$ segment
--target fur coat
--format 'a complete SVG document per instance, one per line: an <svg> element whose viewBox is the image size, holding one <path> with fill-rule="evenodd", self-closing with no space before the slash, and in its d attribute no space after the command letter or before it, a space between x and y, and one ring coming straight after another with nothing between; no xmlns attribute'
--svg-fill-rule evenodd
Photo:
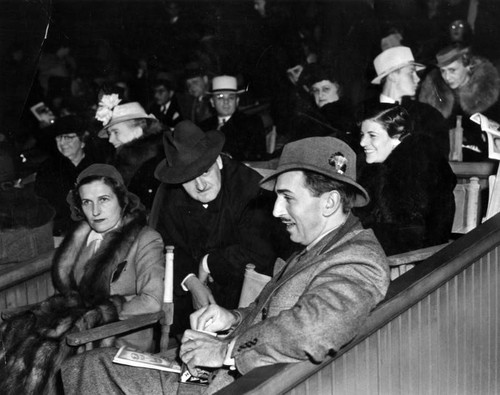
<svg viewBox="0 0 500 395"><path fill-rule="evenodd" d="M441 112L444 118L449 118L452 114L455 106L457 103L466 115L471 115L477 112L484 113L498 101L500 90L500 79L499 72L492 63L484 58L478 57L472 57L470 67L472 72L469 81L462 87L458 88L455 93L451 88L450 89L442 78L438 69L431 71L427 77L423 81L419 95L419 101L430 104Z"/></svg>
<svg viewBox="0 0 500 395"><path fill-rule="evenodd" d="M367 206L354 210L365 228L372 228L387 255L391 255L440 244L448 241L451 235L455 206L453 190L456 184L456 177L447 160L439 151L438 147L429 136L419 134L406 136L384 162L366 165L361 169L358 181L369 193L371 200Z"/></svg>
<svg viewBox="0 0 500 395"><path fill-rule="evenodd" d="M154 232L145 226L145 218L136 216L125 220L125 224L119 229L107 234L97 254L87 261L82 278L77 285L74 274L76 263L83 247L79 240L85 240L90 230L86 222L82 222L62 243L54 258L52 270L53 284L58 293L29 310L12 316L0 325L0 359L6 363L0 371L0 384L3 394L54 394L61 390L58 374L61 364L67 357L76 353L76 348L66 345L66 334L84 330L118 320L129 298L113 292L111 284L119 280L125 270L124 259L129 259L130 251L145 229ZM87 345L87 349L97 346L113 346L114 340L109 338L93 345ZM161 277L158 280L162 286L163 281ZM161 237L155 232L158 239Z"/></svg>

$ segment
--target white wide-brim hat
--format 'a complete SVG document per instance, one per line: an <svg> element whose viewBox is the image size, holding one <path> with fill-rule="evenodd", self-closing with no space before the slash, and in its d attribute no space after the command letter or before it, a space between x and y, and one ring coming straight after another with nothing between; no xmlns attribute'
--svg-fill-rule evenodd
<svg viewBox="0 0 500 395"><path fill-rule="evenodd" d="M396 46L388 49L379 54L374 60L374 68L378 76L371 81L372 84L380 84L382 79L392 72L408 65L415 65L417 71L424 69L426 67L419 63L415 62L411 49L404 46Z"/></svg>
<svg viewBox="0 0 500 395"><path fill-rule="evenodd" d="M112 115L111 119L98 133L98 137L103 138L108 138L107 129L112 126L122 122L134 119L146 119L149 124L159 121L153 114L147 114L142 106L137 102L131 102L120 105L115 106L112 111Z"/></svg>
<svg viewBox="0 0 500 395"><path fill-rule="evenodd" d="M221 76L217 76L213 78L212 83L212 90L207 93L214 94L222 92L233 92L238 94L244 92L244 90L238 90L237 85L237 80L234 76L223 75Z"/></svg>

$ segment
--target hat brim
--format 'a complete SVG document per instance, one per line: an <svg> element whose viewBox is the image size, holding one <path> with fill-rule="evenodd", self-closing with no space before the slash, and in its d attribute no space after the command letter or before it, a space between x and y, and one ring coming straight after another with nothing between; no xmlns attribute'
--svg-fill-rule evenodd
<svg viewBox="0 0 500 395"><path fill-rule="evenodd" d="M408 62L405 62L399 65L393 67L387 70L386 70L371 81L372 84L380 84L383 78L393 72L409 65L415 65L416 69L416 71L420 71L426 68L426 66L422 64L412 61Z"/></svg>
<svg viewBox="0 0 500 395"><path fill-rule="evenodd" d="M135 119L146 119L150 124L154 123L159 122L157 118L153 115L146 115L138 113L139 114L131 114L120 117L117 117L113 119L100 130L97 135L101 138L108 138L107 129L119 123Z"/></svg>
<svg viewBox="0 0 500 395"><path fill-rule="evenodd" d="M198 157L185 166L179 167L172 167L167 165L167 160L163 159L157 166L154 173L155 177L161 182L169 184L181 184L189 181L197 177L202 174L210 168L220 154L225 141L224 137L219 131L209 131L205 133L208 148L202 152L199 153Z"/></svg>
<svg viewBox="0 0 500 395"><path fill-rule="evenodd" d="M219 93L228 92L232 93L241 94L245 92L244 88L243 90L224 89L218 89L216 90L212 90L207 92L207 95L210 95Z"/></svg>
<svg viewBox="0 0 500 395"><path fill-rule="evenodd" d="M300 170L309 170L321 174L325 176L348 184L354 187L357 192L356 198L354 203L354 207L362 207L368 204L370 200L368 193L364 188L349 177L341 174L328 172L321 168L306 163L296 162L291 162L277 168L274 172L261 180L259 185L264 189L273 191L275 187L276 179L279 175L289 171Z"/></svg>

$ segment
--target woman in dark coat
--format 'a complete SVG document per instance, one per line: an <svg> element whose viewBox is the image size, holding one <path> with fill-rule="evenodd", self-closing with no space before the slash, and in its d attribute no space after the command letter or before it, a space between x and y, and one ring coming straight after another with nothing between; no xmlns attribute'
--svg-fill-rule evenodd
<svg viewBox="0 0 500 395"><path fill-rule="evenodd" d="M368 190L371 200L370 205L356 211L365 228L372 228L387 254L391 255L447 242L450 238L455 208L453 190L456 184L456 178L447 161L431 137L419 134L414 136L411 132L409 116L405 109L399 106L382 104L366 114L361 125L361 146L364 151L367 165L361 169L359 183Z"/></svg>
<svg viewBox="0 0 500 395"><path fill-rule="evenodd" d="M78 174L90 165L99 159L94 157L92 149L88 149L89 135L84 120L75 115L69 115L64 117L57 119L49 131L56 142L57 151L45 161L37 172L35 187L36 193L47 200L52 205L56 212L54 220L53 235L58 236L64 235L74 223L71 219L70 211L66 199L67 194L74 186Z"/></svg>

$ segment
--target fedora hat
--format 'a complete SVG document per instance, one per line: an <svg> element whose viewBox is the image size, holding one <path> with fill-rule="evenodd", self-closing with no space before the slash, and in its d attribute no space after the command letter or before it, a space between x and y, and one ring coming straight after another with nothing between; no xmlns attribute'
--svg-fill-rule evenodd
<svg viewBox="0 0 500 395"><path fill-rule="evenodd" d="M149 124L158 122L157 118L151 114L147 114L142 106L137 102L131 102L120 105L119 102L106 100L106 96L114 96L112 95L105 95L99 104L96 114L96 119L100 120L103 124L103 128L98 133L98 137L103 138L108 138L107 129L119 123L135 119L146 119Z"/></svg>
<svg viewBox="0 0 500 395"><path fill-rule="evenodd" d="M458 44L454 44L456 45L451 45L444 48L439 51L436 55L436 65L440 68L446 66L468 54L469 52L469 47L464 47Z"/></svg>
<svg viewBox="0 0 500 395"><path fill-rule="evenodd" d="M159 163L155 170L155 177L163 183L172 184L180 184L191 180L202 174L209 169L216 160L221 151L225 141L223 133L215 130L213 131L204 132L191 121L181 121L175 127L173 131L165 131L163 138L164 148L166 158Z"/></svg>
<svg viewBox="0 0 500 395"><path fill-rule="evenodd" d="M275 185L276 179L280 174L290 171L299 170L309 170L323 175L330 178L350 185L355 188L357 195L354 203L354 207L362 207L368 204L370 199L366 190L356 182L356 154L345 142L333 137L311 137L292 142L285 145L278 163L277 169L271 174L261 180L260 184L262 188L269 190L273 190Z"/></svg>
<svg viewBox="0 0 500 395"><path fill-rule="evenodd" d="M80 117L76 115L68 115L60 118L56 118L55 122L49 126L48 131L54 138L60 135L65 134L69 134L74 133L80 137L84 136L88 129L85 121Z"/></svg>
<svg viewBox="0 0 500 395"><path fill-rule="evenodd" d="M409 47L401 46L397 46L388 49L379 54L374 60L374 68L378 76L371 81L372 84L380 84L381 80L392 72L409 65L415 65L418 72L426 67L419 63L415 62L411 49Z"/></svg>
<svg viewBox="0 0 500 395"><path fill-rule="evenodd" d="M214 94L222 92L233 92L239 94L244 92L244 90L237 90L237 80L234 76L223 75L221 76L217 76L213 78L212 83L212 90L207 93Z"/></svg>

